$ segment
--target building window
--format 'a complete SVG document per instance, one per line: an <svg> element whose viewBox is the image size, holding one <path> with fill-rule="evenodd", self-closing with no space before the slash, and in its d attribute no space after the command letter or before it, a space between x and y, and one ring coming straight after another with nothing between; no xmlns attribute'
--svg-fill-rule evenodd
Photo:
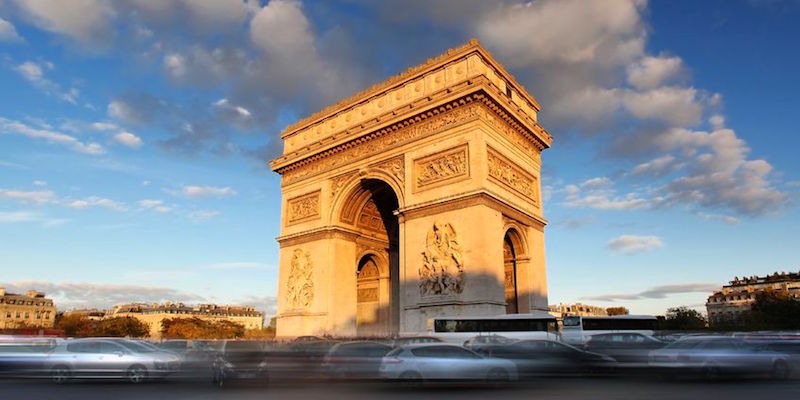
<svg viewBox="0 0 800 400"><path fill-rule="evenodd" d="M30 318L30 314L29 312L25 312L25 319L29 319Z"/></svg>

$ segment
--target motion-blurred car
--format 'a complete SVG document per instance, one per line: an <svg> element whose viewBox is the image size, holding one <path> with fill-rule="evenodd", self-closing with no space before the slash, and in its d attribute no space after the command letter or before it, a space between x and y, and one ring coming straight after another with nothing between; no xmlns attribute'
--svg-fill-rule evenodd
<svg viewBox="0 0 800 400"><path fill-rule="evenodd" d="M468 349L484 355L489 354L494 348L508 345L517 341L517 340L498 335L479 335L467 340L463 344L463 346Z"/></svg>
<svg viewBox="0 0 800 400"><path fill-rule="evenodd" d="M382 360L380 367L380 377L389 380L411 382L436 381L482 381L497 382L516 381L518 376L515 364L508 360L486 357L457 345L437 343L407 345L397 348L388 353Z"/></svg>
<svg viewBox="0 0 800 400"><path fill-rule="evenodd" d="M392 347L400 347L405 345L421 343L443 343L443 340L439 338L431 336L411 336L407 337L401 337L394 339L391 343Z"/></svg>
<svg viewBox="0 0 800 400"><path fill-rule="evenodd" d="M44 361L48 355L48 353L55 345L57 339L43 338L31 338L4 336L0 338L0 377L28 378L42 376Z"/></svg>
<svg viewBox="0 0 800 400"><path fill-rule="evenodd" d="M92 339L61 340L48 355L44 361L43 366L55 383L63 383L73 378L102 379L124 379L132 383L139 383L148 379L161 378L168 376L177 372L180 366L180 359L176 355L156 350L148 346L130 340L120 339Z"/></svg>
<svg viewBox="0 0 800 400"><path fill-rule="evenodd" d="M378 378L378 371L382 358L393 349L392 346L376 342L368 341L355 341L353 342L344 342L334 345L323 359L322 367L328 377L336 379L373 379Z"/></svg>
<svg viewBox="0 0 800 400"><path fill-rule="evenodd" d="M236 340L227 340L222 343L220 350L216 354L212 366L212 381L217 387L222 387L232 380L248 380L260 383L267 383L269 379L268 363L262 343L256 341Z"/></svg>
<svg viewBox="0 0 800 400"><path fill-rule="evenodd" d="M612 372L616 367L617 363L612 357L582 350L571 345L551 340L524 340L507 345L493 348L489 354L492 357L510 360L516 364L519 375L526 378L544 375L557 375L581 373L589 373Z"/></svg>
<svg viewBox="0 0 800 400"><path fill-rule="evenodd" d="M625 333L609 333L592 335L584 347L588 351L595 353L603 354L611 357L617 361L619 367L629 368L646 367L648 363L649 352L666 346L666 343L651 336L640 333L630 332Z"/></svg>
<svg viewBox="0 0 800 400"><path fill-rule="evenodd" d="M742 375L768 375L777 379L787 379L791 373L789 358L787 354L777 352L762 344L750 343L738 338L726 337L712 337L692 336L677 341L661 349L651 351L649 355L649 367L660 369L669 373L701 373L708 378L717 378L723 375L731 374Z"/></svg>

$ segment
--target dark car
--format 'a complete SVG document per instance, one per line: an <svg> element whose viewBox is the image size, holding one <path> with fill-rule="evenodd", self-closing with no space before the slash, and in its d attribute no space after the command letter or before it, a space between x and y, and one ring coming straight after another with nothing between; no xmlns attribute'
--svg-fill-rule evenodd
<svg viewBox="0 0 800 400"><path fill-rule="evenodd" d="M247 380L259 383L266 383L269 379L268 363L262 343L255 341L249 341L229 340L222 343L220 349L215 355L212 366L212 381L216 386L221 387L225 385L231 380Z"/></svg>
<svg viewBox="0 0 800 400"><path fill-rule="evenodd" d="M607 333L605 334L598 334L591 336L584 348L588 351L607 355L613 358L618 362L620 367L634 368L637 367L646 367L648 363L648 356L650 351L662 348L668 344L651 336L639 333Z"/></svg>
<svg viewBox="0 0 800 400"><path fill-rule="evenodd" d="M567 344L551 340L523 340L508 345L493 347L488 355L492 357L507 359L513 361L517 366L520 378L544 375L556 375L594 372L609 372L614 370L617 362L611 357L605 355L589 352Z"/></svg>
<svg viewBox="0 0 800 400"><path fill-rule="evenodd" d="M378 378L378 372L382 358L394 348L386 344L370 341L355 341L353 342L345 342L339 343L333 346L323 360L322 367L328 377L339 379L374 379Z"/></svg>

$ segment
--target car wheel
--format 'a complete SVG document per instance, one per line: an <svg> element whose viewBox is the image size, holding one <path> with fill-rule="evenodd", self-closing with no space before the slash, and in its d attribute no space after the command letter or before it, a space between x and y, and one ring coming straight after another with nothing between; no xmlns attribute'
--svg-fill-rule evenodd
<svg viewBox="0 0 800 400"><path fill-rule="evenodd" d="M147 371L145 367L138 365L134 365L127 370L126 376L127 380L131 383L137 384L143 382L147 377Z"/></svg>
<svg viewBox="0 0 800 400"><path fill-rule="evenodd" d="M787 364L783 360L778 360L773 364L772 373L771 375L774 379L785 380L789 378L791 372Z"/></svg>
<svg viewBox="0 0 800 400"><path fill-rule="evenodd" d="M504 370L500 369L491 369L487 375L487 382L492 383L499 383L506 382L510 381L508 373Z"/></svg>
<svg viewBox="0 0 800 400"><path fill-rule="evenodd" d="M57 384L63 384L67 382L71 377L71 373L68 367L59 365L53 368L50 375L53 382Z"/></svg>

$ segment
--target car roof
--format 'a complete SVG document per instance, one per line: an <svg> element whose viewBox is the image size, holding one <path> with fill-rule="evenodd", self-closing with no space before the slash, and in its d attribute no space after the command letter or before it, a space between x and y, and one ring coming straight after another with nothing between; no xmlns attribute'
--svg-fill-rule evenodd
<svg viewBox="0 0 800 400"><path fill-rule="evenodd" d="M439 342L435 343L417 343L407 344L400 347L406 349L413 349L427 347L435 347L439 346L459 348L462 349L467 350L462 346L455 344Z"/></svg>

